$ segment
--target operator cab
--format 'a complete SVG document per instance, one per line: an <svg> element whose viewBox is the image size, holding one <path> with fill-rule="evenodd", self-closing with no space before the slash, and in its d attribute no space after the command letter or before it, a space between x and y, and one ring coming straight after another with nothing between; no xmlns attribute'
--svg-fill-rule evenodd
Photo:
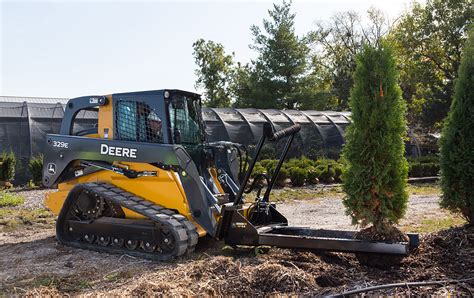
<svg viewBox="0 0 474 298"><path fill-rule="evenodd" d="M201 100L198 94L176 90L161 90L159 91L153 91L116 94L112 95L115 124L115 132L114 139L121 140L142 142L172 144L181 144L189 150L193 150L197 146L203 144L205 140L204 126L201 116Z"/></svg>

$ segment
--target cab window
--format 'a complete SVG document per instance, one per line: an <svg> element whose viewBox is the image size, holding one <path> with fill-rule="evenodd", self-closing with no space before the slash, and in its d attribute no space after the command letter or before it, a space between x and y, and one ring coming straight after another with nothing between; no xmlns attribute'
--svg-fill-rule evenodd
<svg viewBox="0 0 474 298"><path fill-rule="evenodd" d="M202 131L200 125L199 112L200 114L199 104L197 100L181 95L174 95L170 104L169 105L169 110L171 129L174 135L175 143L179 142L188 145L199 145L202 141ZM178 134L180 141L176 140Z"/></svg>
<svg viewBox="0 0 474 298"><path fill-rule="evenodd" d="M120 100L116 102L115 111L115 138L119 140L156 143L162 143L162 122L155 111L146 103L138 101Z"/></svg>

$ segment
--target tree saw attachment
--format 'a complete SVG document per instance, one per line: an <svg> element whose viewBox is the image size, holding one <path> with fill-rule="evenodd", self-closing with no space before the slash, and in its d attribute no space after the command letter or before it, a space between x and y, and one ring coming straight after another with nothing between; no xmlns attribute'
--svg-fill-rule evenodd
<svg viewBox="0 0 474 298"><path fill-rule="evenodd" d="M409 242L386 242L359 240L354 239L355 231L330 230L326 229L314 229L303 227L288 226L288 221L282 214L277 211L275 204L269 201L270 194L296 133L302 128L297 124L277 132L274 132L270 124L266 122L263 127L263 133L255 150L254 156L250 163L233 202L222 205L221 214L222 216L217 229L216 238L224 240L226 244L233 246L274 246L274 247L344 252L384 254L406 256L412 248L418 246L419 238L417 234L408 234ZM257 161L261 150L266 140L275 141L288 137L275 170L267 181L267 187L262 197L259 190L257 196L253 204L244 203L243 195L250 178L250 176Z"/></svg>

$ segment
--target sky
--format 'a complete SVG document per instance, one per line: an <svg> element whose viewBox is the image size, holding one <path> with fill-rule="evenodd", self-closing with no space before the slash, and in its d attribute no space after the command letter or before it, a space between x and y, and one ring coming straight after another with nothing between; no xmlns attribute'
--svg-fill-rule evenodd
<svg viewBox="0 0 474 298"><path fill-rule="evenodd" d="M43 97L63 97L68 98L89 95L102 95L123 92L163 89L179 89L201 92L195 88L195 67L192 45L199 38L209 39L223 44L228 53L235 52L235 61L248 62L257 55L248 46L253 42L249 27L254 24L261 26L263 19L268 17L268 10L272 8L272 1L47 1L0 1L0 95ZM334 13L350 10L364 14L371 7L377 7L386 13L389 18L395 18L410 6L411 0L390 1L370 0L325 0L293 0L293 10L296 14L295 25L297 34L302 35L315 27L315 21L327 22Z"/></svg>

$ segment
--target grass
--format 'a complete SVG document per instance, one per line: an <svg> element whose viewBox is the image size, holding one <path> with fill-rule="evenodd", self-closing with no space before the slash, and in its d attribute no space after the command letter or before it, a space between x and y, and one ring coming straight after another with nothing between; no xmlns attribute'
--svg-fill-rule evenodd
<svg viewBox="0 0 474 298"><path fill-rule="evenodd" d="M0 209L0 231L5 232L10 232L31 226L36 225L42 225L53 226L54 222L54 215L48 210L40 208L41 209L28 210L6 209Z"/></svg>
<svg viewBox="0 0 474 298"><path fill-rule="evenodd" d="M0 191L0 207L13 207L21 205L24 203L25 199L24 197L7 191Z"/></svg>
<svg viewBox="0 0 474 298"><path fill-rule="evenodd" d="M270 196L270 200L273 202L286 202L296 200L309 200L311 199L327 197L342 198L343 194L341 187L338 186L334 187L325 188L321 189L300 187L301 188L286 188L273 190Z"/></svg>
<svg viewBox="0 0 474 298"><path fill-rule="evenodd" d="M408 193L411 195L433 195L433 196L442 194L440 186L438 183L425 183L421 184L409 184L407 188Z"/></svg>
<svg viewBox="0 0 474 298"><path fill-rule="evenodd" d="M449 213L447 215L441 218L440 217L432 218L428 218L422 219L420 223L415 223L402 227L402 230L406 232L423 233L429 233L436 232L447 229L457 226L461 226L467 223L465 219L458 215L453 214Z"/></svg>

